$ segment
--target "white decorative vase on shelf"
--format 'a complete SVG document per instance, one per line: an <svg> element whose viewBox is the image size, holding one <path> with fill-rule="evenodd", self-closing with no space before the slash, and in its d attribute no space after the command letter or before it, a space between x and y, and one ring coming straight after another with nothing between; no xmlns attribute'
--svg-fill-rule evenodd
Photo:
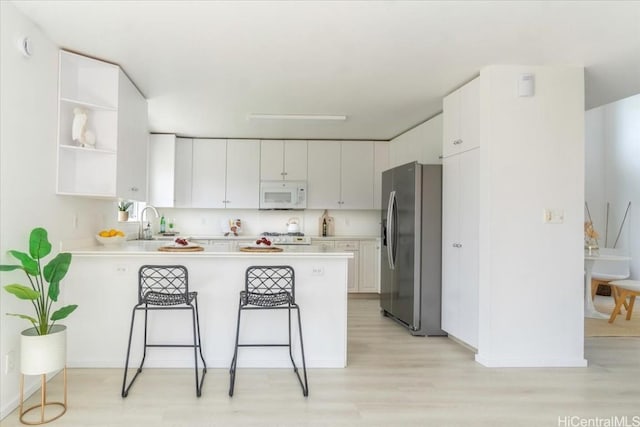
<svg viewBox="0 0 640 427"><path fill-rule="evenodd" d="M20 394L20 421L24 424L34 425L47 423L60 417L66 412L67 406L66 346L66 325L54 325L48 335L39 335L35 328L24 330L21 334L21 362L20 369L21 373ZM39 404L23 410L24 396L24 375L41 375L41 400ZM46 374L63 370L64 392L64 402L50 402L46 395ZM61 412L51 416L46 417L46 410L47 406L57 406L62 408ZM40 408L40 415L38 420L26 420L25 415L31 411Z"/></svg>
<svg viewBox="0 0 640 427"><path fill-rule="evenodd" d="M127 211L118 211L118 221L121 222L127 222L129 217L129 212Z"/></svg>

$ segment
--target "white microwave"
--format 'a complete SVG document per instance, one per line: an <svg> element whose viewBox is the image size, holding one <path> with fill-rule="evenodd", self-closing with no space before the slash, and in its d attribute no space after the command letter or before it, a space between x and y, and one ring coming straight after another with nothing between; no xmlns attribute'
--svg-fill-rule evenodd
<svg viewBox="0 0 640 427"><path fill-rule="evenodd" d="M307 205L307 183L304 181L261 181L260 186L260 201L259 205L260 209L305 209Z"/></svg>

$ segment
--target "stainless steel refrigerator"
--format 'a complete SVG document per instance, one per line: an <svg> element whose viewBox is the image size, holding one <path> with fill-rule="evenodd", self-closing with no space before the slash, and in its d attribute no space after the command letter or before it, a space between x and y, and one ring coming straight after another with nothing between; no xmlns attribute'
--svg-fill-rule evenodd
<svg viewBox="0 0 640 427"><path fill-rule="evenodd" d="M413 335L447 335L441 328L441 280L442 216L442 165L424 165L413 162L382 172L382 183L381 229L382 237L381 266L381 285L380 304L384 315L392 318L406 327Z"/></svg>

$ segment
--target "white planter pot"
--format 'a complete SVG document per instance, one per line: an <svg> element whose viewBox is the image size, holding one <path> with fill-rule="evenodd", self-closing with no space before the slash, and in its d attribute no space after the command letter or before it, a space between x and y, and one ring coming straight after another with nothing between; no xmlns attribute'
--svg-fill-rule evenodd
<svg viewBox="0 0 640 427"><path fill-rule="evenodd" d="M118 221L121 222L127 222L129 217L129 212L127 211L118 211Z"/></svg>
<svg viewBox="0 0 640 427"><path fill-rule="evenodd" d="M62 325L54 325L50 334L44 335L38 335L36 329L32 328L22 331L21 336L21 372L26 375L39 375L63 369L66 364L66 326Z"/></svg>

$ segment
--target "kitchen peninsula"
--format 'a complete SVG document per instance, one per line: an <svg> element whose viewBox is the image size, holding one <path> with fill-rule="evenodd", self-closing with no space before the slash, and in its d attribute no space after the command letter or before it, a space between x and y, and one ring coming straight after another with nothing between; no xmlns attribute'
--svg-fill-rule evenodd
<svg viewBox="0 0 640 427"><path fill-rule="evenodd" d="M182 253L157 251L167 241L130 241L121 245L107 246L91 246L70 250L73 256L72 265L65 279L63 299L79 305L77 311L64 322L68 327L68 367L123 367L124 363L132 308L137 302L137 278L139 266L146 264L182 264L188 268L190 291L197 291L204 358L210 368L228 368L233 354L239 293L244 287L244 274L247 267L254 265L291 265L295 271L296 283L295 296L301 310L304 343L307 366L311 368L341 368L346 366L347 332L347 292L348 262L353 254L335 249L312 246L284 247L281 253L248 253L212 245L203 245L204 251ZM241 335L246 342L287 342L287 310L247 312L241 325ZM191 339L191 319L188 311L180 312L149 313L149 343L186 343ZM245 348L239 353L238 367L291 367L287 348ZM190 349L157 349L148 352L145 367L193 367L193 355ZM132 366L141 358L143 315L138 313L132 347ZM294 358L299 354L297 332L293 327Z"/></svg>

